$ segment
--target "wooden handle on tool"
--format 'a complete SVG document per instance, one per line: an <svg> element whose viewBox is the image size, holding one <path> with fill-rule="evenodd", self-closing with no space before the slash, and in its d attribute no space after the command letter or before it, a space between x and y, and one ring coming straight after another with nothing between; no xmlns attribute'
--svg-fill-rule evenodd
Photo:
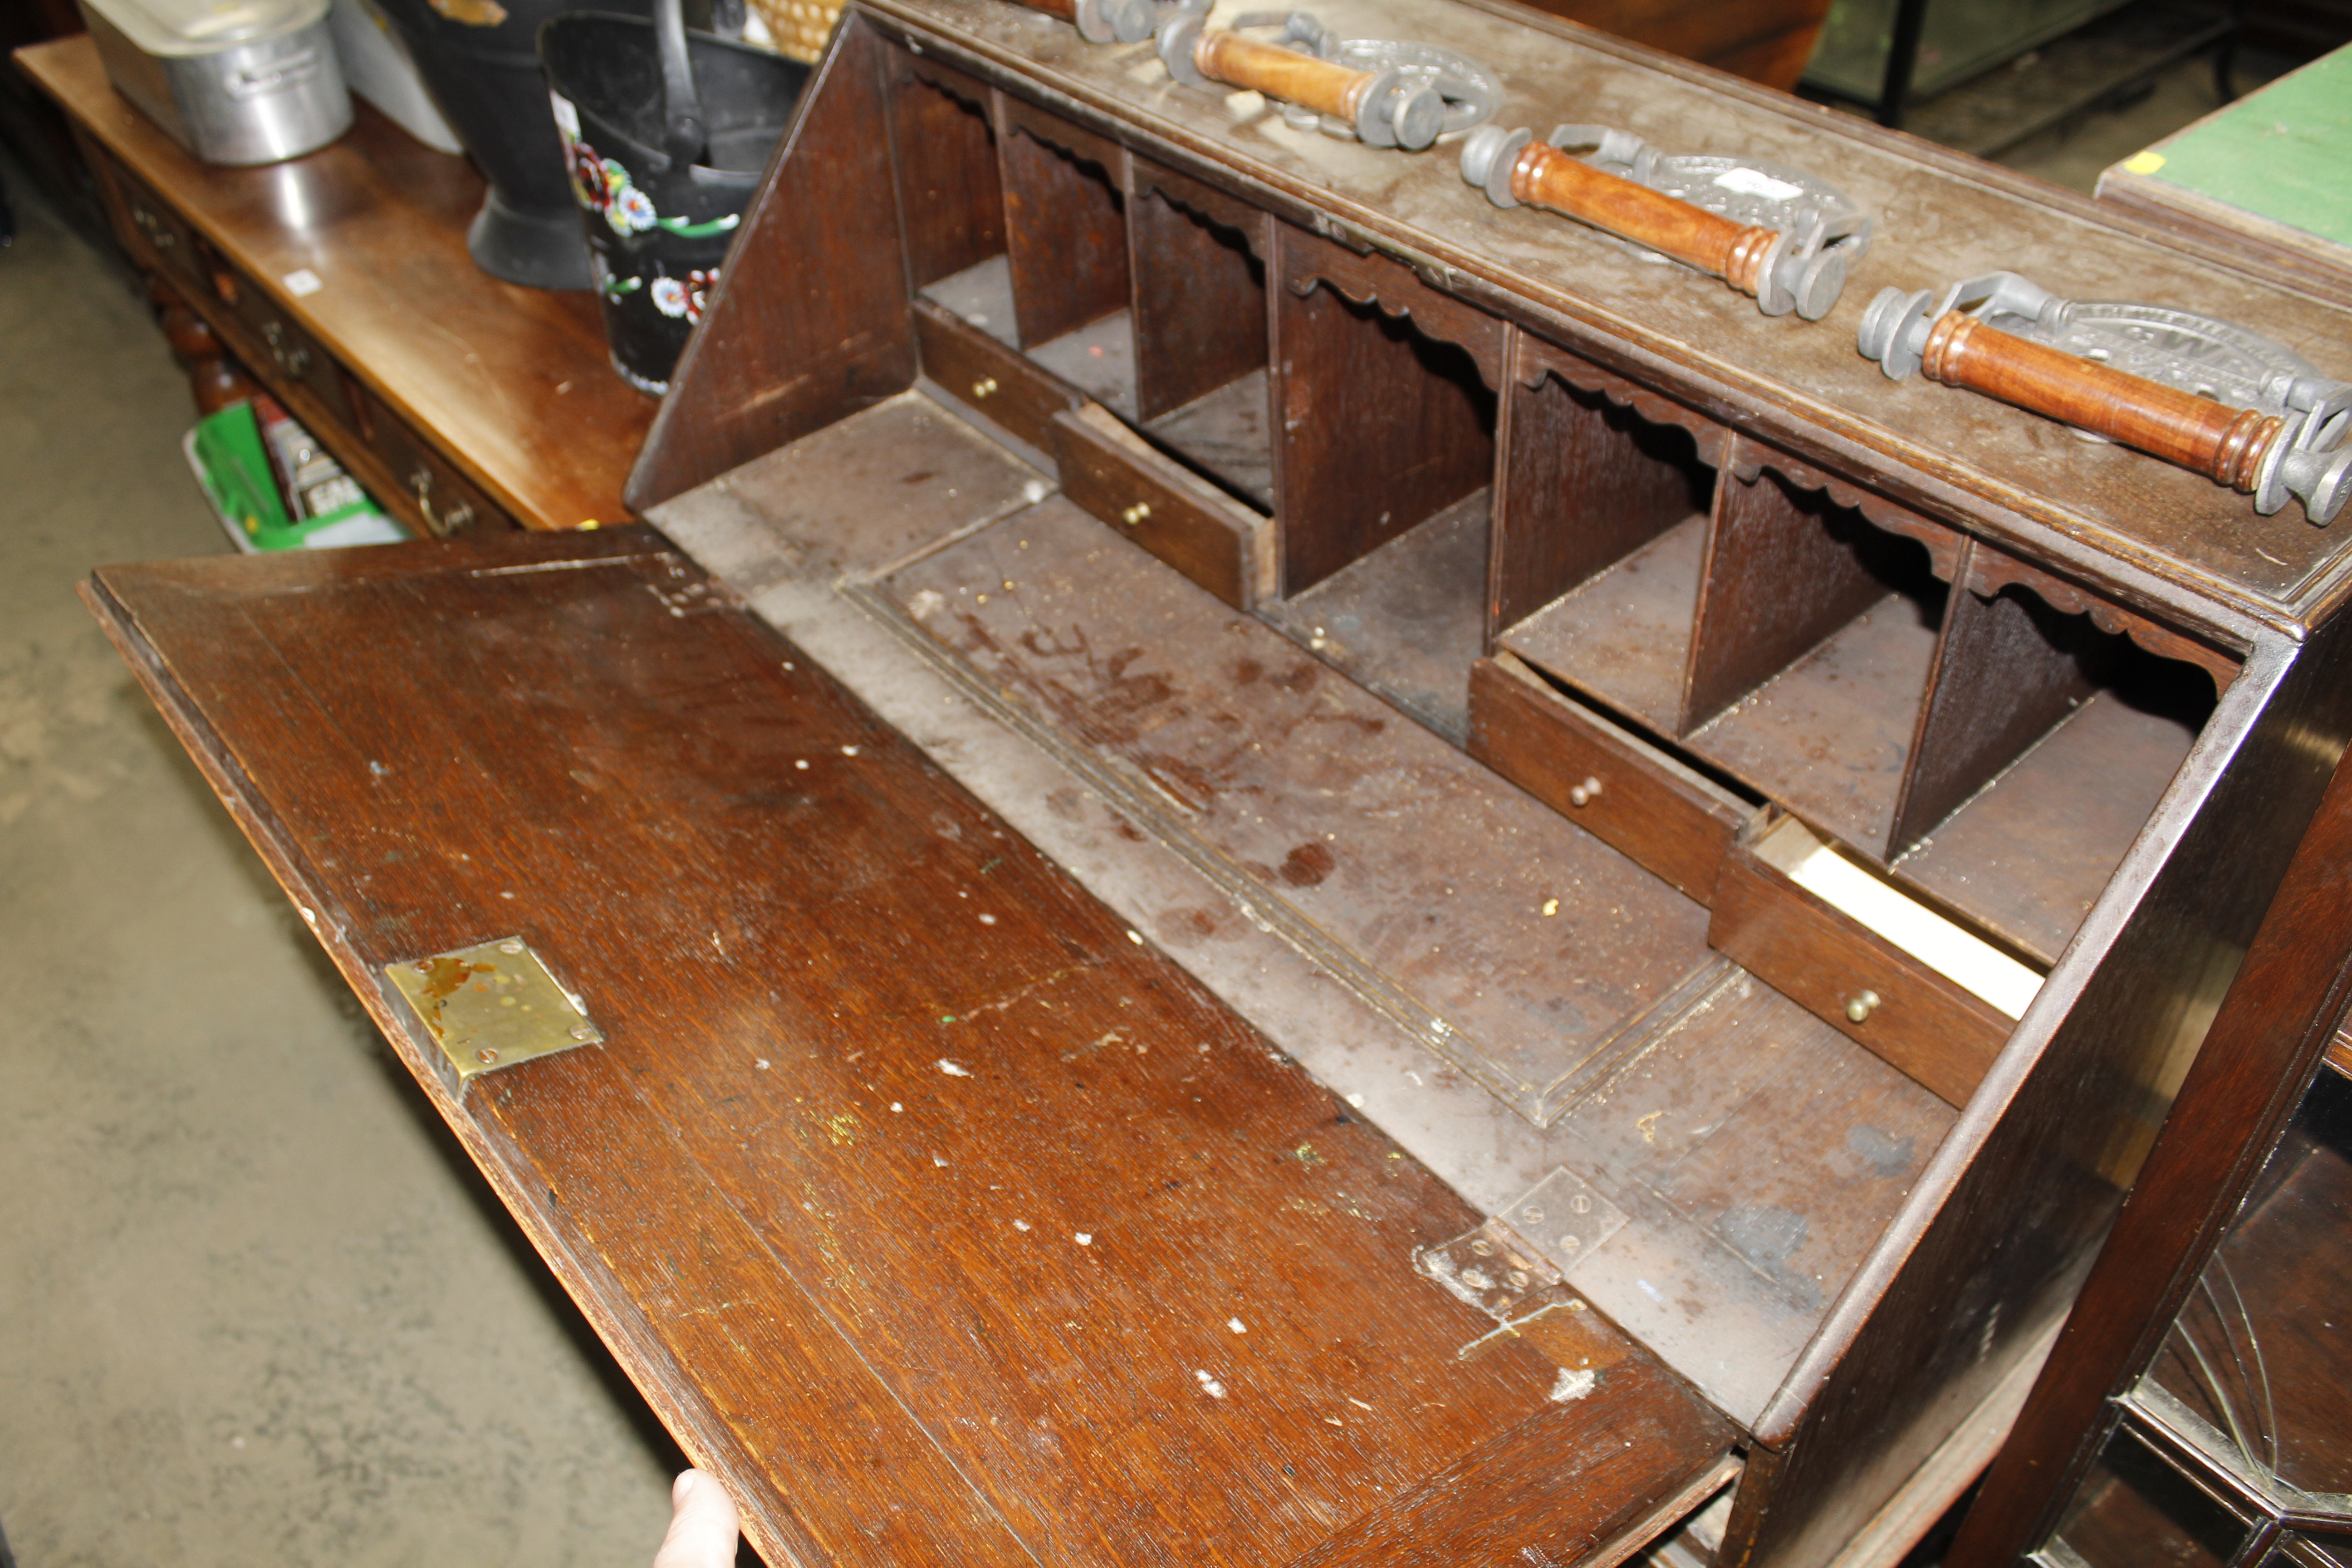
<svg viewBox="0 0 2352 1568"><path fill-rule="evenodd" d="M1231 32L1204 30L1194 50L1194 64L1203 76L1232 86L1256 90L1272 99L1292 103L1353 124L1363 95L1375 77L1285 47L1251 39Z"/></svg>
<svg viewBox="0 0 2352 1568"><path fill-rule="evenodd" d="M1549 209L1594 226L1721 278L1751 297L1760 293L1763 260L1778 236L1771 230L1738 224L1692 205L1600 169L1538 142L1531 142L1520 153L1511 173L1510 191L1519 201Z"/></svg>
<svg viewBox="0 0 2352 1568"><path fill-rule="evenodd" d="M1030 8L1074 23L1076 19L1076 0L1013 0L1017 4L1023 5Z"/></svg>
<svg viewBox="0 0 2352 1568"><path fill-rule="evenodd" d="M1949 311L1934 323L1922 351L1921 370L1927 377L1947 384L1966 387L2164 458L2241 491L2253 490L2257 468L2284 425L2281 416L2232 407L1998 330L1958 311Z"/></svg>

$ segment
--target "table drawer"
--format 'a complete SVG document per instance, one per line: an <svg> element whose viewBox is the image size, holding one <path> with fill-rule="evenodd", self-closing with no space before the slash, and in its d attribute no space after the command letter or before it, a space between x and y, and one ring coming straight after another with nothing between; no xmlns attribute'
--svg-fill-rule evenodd
<svg viewBox="0 0 2352 1568"><path fill-rule="evenodd" d="M1054 416L1055 451L1065 493L1083 509L1122 531L1138 544L1232 606L1247 611L1272 591L1275 561L1272 520L1238 504L1150 447L1106 409L1090 403L1078 410Z"/></svg>
<svg viewBox="0 0 2352 1568"><path fill-rule="evenodd" d="M1759 808L1557 690L1517 658L1506 653L1474 663L1470 677L1469 753L1699 902L1711 902L1721 864L1735 840L1756 818Z"/></svg>
<svg viewBox="0 0 2352 1568"><path fill-rule="evenodd" d="M446 538L475 531L512 529L512 520L436 450L366 389L353 384L351 403L359 417L362 437L372 458L390 471L393 492L378 499L435 536Z"/></svg>
<svg viewBox="0 0 2352 1568"><path fill-rule="evenodd" d="M345 378L332 355L248 276L215 259L204 281L206 297L223 308L227 328L241 359L278 390L306 390L340 420L350 420L350 401Z"/></svg>
<svg viewBox="0 0 2352 1568"><path fill-rule="evenodd" d="M1709 930L1709 943L1955 1107L1963 1107L2015 1026L2017 1017L1950 973L1961 972L2021 1012L2040 982L2033 972L1889 888L1882 890L1902 919L1891 920L1854 900L1861 915L1838 906L1798 879L1820 880L1804 863L1808 851L1831 854L1792 819L1756 840L1735 844L1725 857L1716 888ZM1837 864L1861 878L1869 875L1842 859Z"/></svg>
<svg viewBox="0 0 2352 1568"><path fill-rule="evenodd" d="M206 283L207 258L194 228L155 194L119 164L110 163L110 173L121 196L124 214L133 232L129 240L134 250L143 249L160 269L201 288Z"/></svg>
<svg viewBox="0 0 2352 1568"><path fill-rule="evenodd" d="M1042 452L1051 454L1055 448L1054 416L1080 407L1084 396L1013 350L929 300L918 299L913 307L919 356L924 373L958 399Z"/></svg>

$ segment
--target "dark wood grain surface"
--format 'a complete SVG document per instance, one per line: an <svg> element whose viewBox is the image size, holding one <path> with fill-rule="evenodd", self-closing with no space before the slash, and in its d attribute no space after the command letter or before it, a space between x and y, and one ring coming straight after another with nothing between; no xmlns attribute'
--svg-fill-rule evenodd
<svg viewBox="0 0 2352 1568"><path fill-rule="evenodd" d="M1638 412L1548 374L1559 353L1523 333L1514 342L1517 363L1503 397L1500 476L1492 571L1492 623L1498 633L1586 581L1684 518L1710 507L1715 475L1699 461L1688 433L1645 420Z"/></svg>
<svg viewBox="0 0 2352 1568"><path fill-rule="evenodd" d="M1538 1123L1556 1114L1567 1087L1638 1042L1650 1012L1706 962L1705 910L1599 840L1559 819L1265 625L1234 613L1058 498L1011 518L892 575L890 597L989 684L1142 787L1129 805L1155 834L1182 841L1321 943L1333 967L1394 992L1440 1047Z"/></svg>
<svg viewBox="0 0 2352 1568"><path fill-rule="evenodd" d="M1708 519L1702 514L1686 517L1570 592L1501 633L1498 645L1558 679L1568 680L1613 710L1636 720L1662 737L1677 736L1695 613L1708 539Z"/></svg>
<svg viewBox="0 0 2352 1568"><path fill-rule="evenodd" d="M85 129L261 289L269 305L311 334L395 413L432 436L470 480L529 528L555 529L628 521L620 491L656 405L614 374L594 296L506 285L477 268L466 250L465 229L481 203L484 183L463 158L431 151L363 103L345 137L305 157L260 168L226 168L197 162L112 89L86 35L25 50L17 60ZM296 296L282 280L306 268L321 281L318 291Z"/></svg>
<svg viewBox="0 0 2352 1568"><path fill-rule="evenodd" d="M910 284L919 289L1004 251L1004 212L988 89L959 73L894 47L886 52L891 136L905 154L893 160Z"/></svg>
<svg viewBox="0 0 2352 1568"><path fill-rule="evenodd" d="M1956 591L1948 596L1944 626L1891 837L1891 853L1900 856L2008 766L2095 690L2095 676L2079 655L2099 641L2086 623L2063 616L2035 596L2016 592L1988 596Z"/></svg>
<svg viewBox="0 0 2352 1568"><path fill-rule="evenodd" d="M1751 479L1718 483L1687 674L1681 730L1686 733L1717 716L1885 597L1890 589L1890 557L1899 549L1850 510L1830 504L1822 494L1796 489L1776 474L1759 473Z"/></svg>
<svg viewBox="0 0 2352 1568"><path fill-rule="evenodd" d="M1047 370L1003 344L988 331L971 325L929 300L917 300L912 315L923 373L975 411L1041 451L1053 451L1056 443L1055 418L1085 404L1084 395Z"/></svg>
<svg viewBox="0 0 2352 1568"><path fill-rule="evenodd" d="M727 1476L771 1560L836 1563L1282 1563L1400 1503L1532 1420L1527 1443L1645 1431L1641 1474L1598 1502L1555 1480L1498 1538L1512 1552L1712 1463L1729 1434L1628 1340L1596 1321L1613 1374L1580 1401L1556 1400L1562 1368L1517 1337L1456 1354L1495 1324L1413 1273L1412 1249L1458 1235L1480 1217L1330 1097L656 538L631 531L532 551L466 545L110 570L89 593L103 621L403 1056L693 1456ZM606 1042L482 1077L453 1097L381 967L509 933L522 936L583 998ZM416 678L390 689L337 651L358 637Z"/></svg>
<svg viewBox="0 0 2352 1568"><path fill-rule="evenodd" d="M1131 158L1127 214L1133 291L1139 419L1149 423L1267 364L1267 324L1264 257L1270 250L1269 221L1263 214L1235 214L1229 197Z"/></svg>
<svg viewBox="0 0 2352 1568"><path fill-rule="evenodd" d="M1934 605L1890 594L1690 738L1691 748L1874 859L1885 858L1891 821L1938 639Z"/></svg>
<svg viewBox="0 0 2352 1568"><path fill-rule="evenodd" d="M1005 210L1004 229L1021 345L1033 349L1129 305L1130 291L1120 156L1116 143L1005 95L995 96L996 142Z"/></svg>
<svg viewBox="0 0 2352 1568"><path fill-rule="evenodd" d="M1115 528L1229 605L1247 611L1272 592L1275 570L1272 521L1230 500L1223 492L1156 451L1097 405L1055 416L1052 434L1064 491L1075 502Z"/></svg>
<svg viewBox="0 0 2352 1568"><path fill-rule="evenodd" d="M2045 963L2053 963L2073 936L2186 759L2197 731L2170 714L2145 711L2114 692L2094 695L2041 739L1998 780L1951 815L1895 866L1895 875L1948 906L1963 911L2001 941Z"/></svg>
<svg viewBox="0 0 2352 1568"><path fill-rule="evenodd" d="M2160 1092L2189 1062L2214 1060L2219 1018L2294 848L2282 830L2309 822L2352 724L2341 643L2332 625L2294 659L2266 650L2242 673L2107 895L2078 931L2074 953L2101 959L2054 972L1914 1194L1893 1237L1903 1244L1864 1268L1758 1426L1779 1454L1772 1502L1732 1521L1733 1542L1759 1563L1823 1563L1865 1520L1851 1500L1874 1489L1871 1476L1906 1473L1951 1432L1959 1415L2063 1313L2170 1100ZM2299 985L2328 960L2307 944L2288 962ZM1871 1445L1818 1439L1839 1429L1876 1433ZM2252 1001L2277 987L2257 983L2244 993Z"/></svg>
<svg viewBox="0 0 2352 1568"><path fill-rule="evenodd" d="M1423 286L1408 269L1380 258L1370 262L1286 225L1277 229L1273 312L1276 466L1282 594L1296 595L1492 479L1495 447L1494 386L1500 382L1503 327Z"/></svg>

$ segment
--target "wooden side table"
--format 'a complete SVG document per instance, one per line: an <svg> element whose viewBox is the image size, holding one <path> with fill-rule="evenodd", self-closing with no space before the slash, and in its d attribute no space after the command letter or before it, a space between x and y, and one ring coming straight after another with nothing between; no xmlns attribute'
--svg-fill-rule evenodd
<svg viewBox="0 0 2352 1568"><path fill-rule="evenodd" d="M86 35L19 50L16 61L69 115L123 245L164 294L177 299L404 523L434 535L509 527L549 530L629 521L620 488L658 405L614 374L593 294L526 289L497 281L472 265L463 238L484 186L467 161L427 149L363 103L345 137L308 157L258 168L220 168L194 160L113 89Z"/></svg>

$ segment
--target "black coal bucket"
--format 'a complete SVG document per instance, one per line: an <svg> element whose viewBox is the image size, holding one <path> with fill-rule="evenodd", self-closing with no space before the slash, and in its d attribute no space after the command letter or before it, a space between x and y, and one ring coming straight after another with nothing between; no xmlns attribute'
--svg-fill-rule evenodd
<svg viewBox="0 0 2352 1568"><path fill-rule="evenodd" d="M468 230L468 252L482 269L508 282L549 289L589 288L592 270L565 178L564 151L551 112L534 41L543 21L578 0L378 0L405 41L443 113L488 179L487 199ZM648 15L651 0L605 0L616 10Z"/></svg>
<svg viewBox="0 0 2352 1568"><path fill-rule="evenodd" d="M573 195L583 210L614 368L640 390L660 394L717 279L729 245L810 72L809 67L756 48L685 31L677 0L656 0L654 22L587 12L556 17L540 31L540 49L568 156Z"/></svg>

